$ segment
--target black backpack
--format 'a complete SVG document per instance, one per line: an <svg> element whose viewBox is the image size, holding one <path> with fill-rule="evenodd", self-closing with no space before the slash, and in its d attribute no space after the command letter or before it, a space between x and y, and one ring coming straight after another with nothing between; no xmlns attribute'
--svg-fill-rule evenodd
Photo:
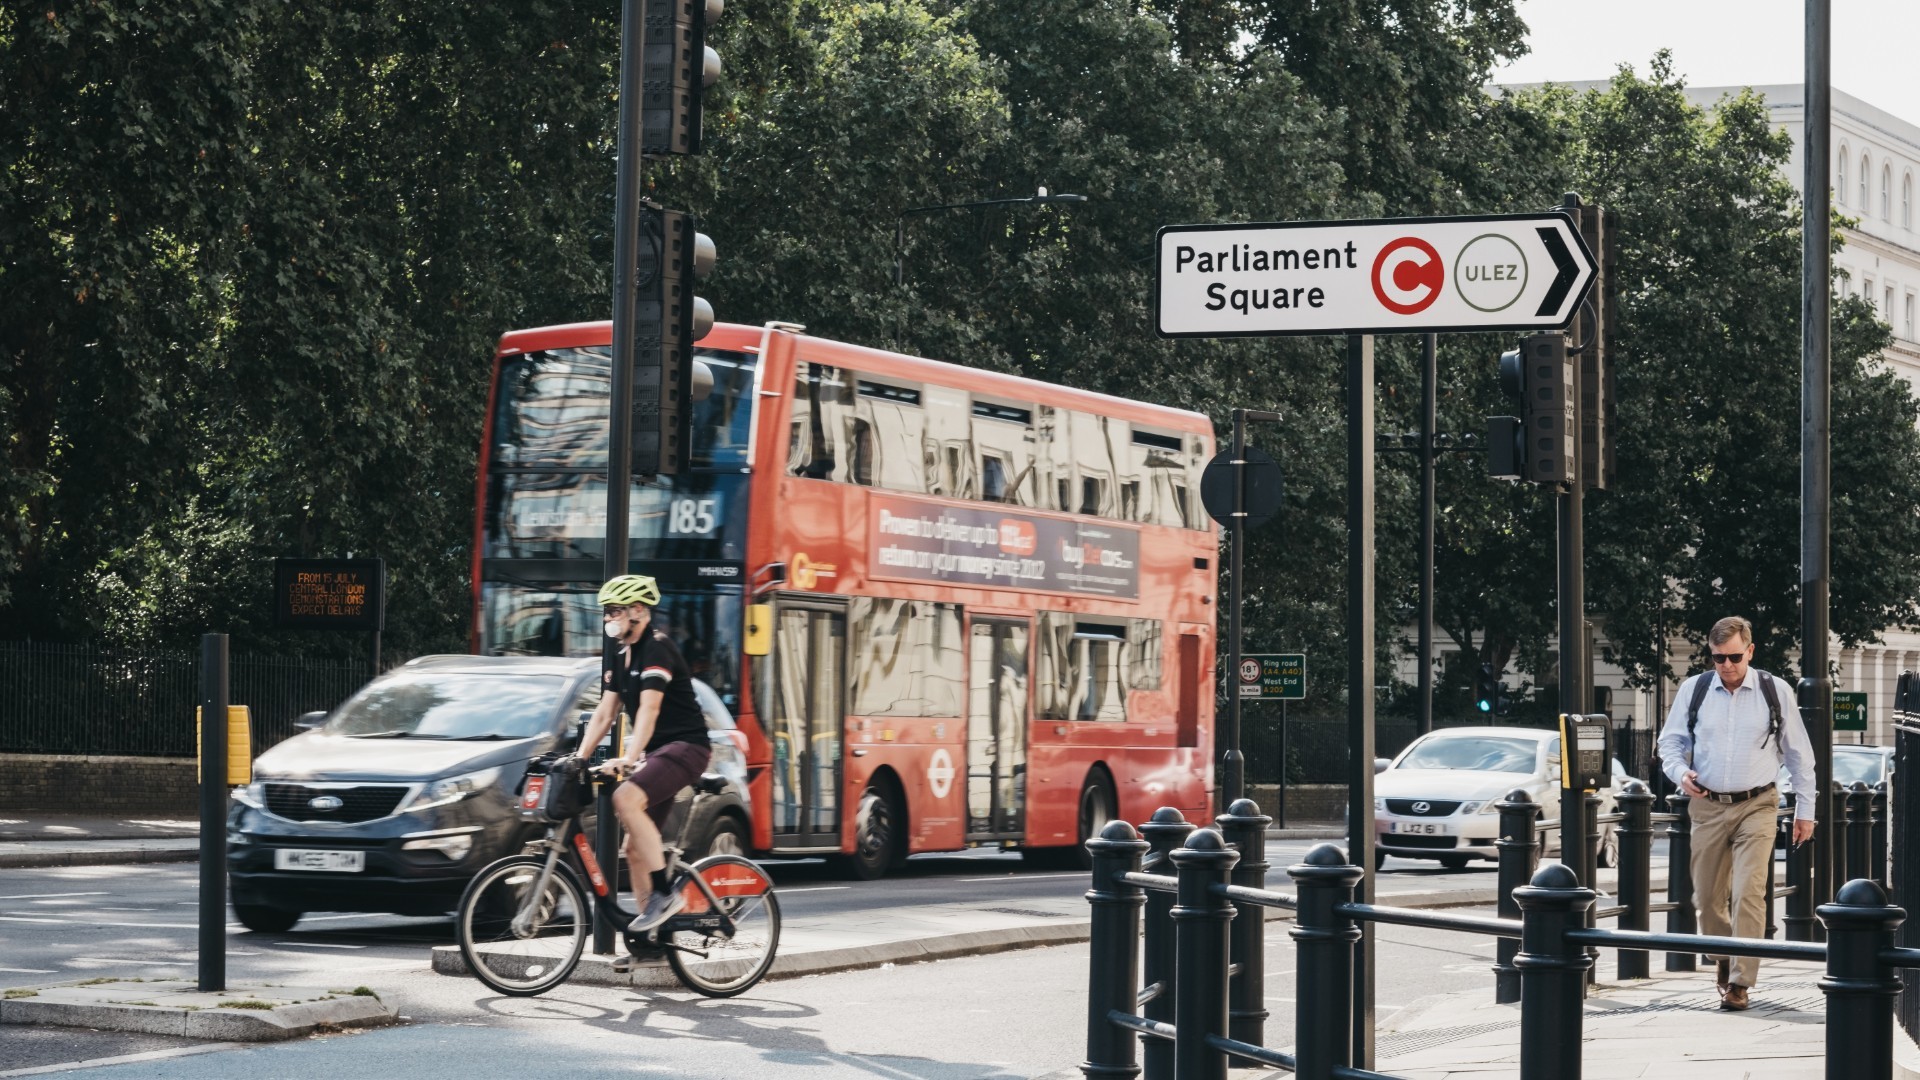
<svg viewBox="0 0 1920 1080"><path fill-rule="evenodd" d="M1770 739L1780 746L1782 713L1774 677L1769 673L1752 668L1769 709L1769 725L1760 745L1763 749ZM1697 676L1689 707L1688 722L1688 735L1691 744L1697 726L1700 709L1716 675L1710 671Z"/></svg>

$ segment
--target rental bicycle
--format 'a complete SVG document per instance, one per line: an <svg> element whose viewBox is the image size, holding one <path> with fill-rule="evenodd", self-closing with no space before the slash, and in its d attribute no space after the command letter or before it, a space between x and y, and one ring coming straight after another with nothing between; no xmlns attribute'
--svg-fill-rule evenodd
<svg viewBox="0 0 1920 1080"><path fill-rule="evenodd" d="M623 908L617 896L618 860L610 876L598 863L580 817L593 802L595 783L615 781L596 775L580 758L549 755L531 762L518 799L522 817L548 824L546 838L529 843L526 853L500 859L482 870L465 889L456 916L456 933L466 965L487 987L510 996L536 996L564 982L576 967L597 919L616 930L629 953L615 968L663 957L685 987L710 997L730 997L748 990L765 976L774 961L780 932L780 908L771 879L759 865L739 855L716 854L689 864L682 859L684 835L665 847L669 883L685 899L684 909L651 930L636 934L626 930L635 913ZM725 781L710 773L693 784L696 795L720 792Z"/></svg>

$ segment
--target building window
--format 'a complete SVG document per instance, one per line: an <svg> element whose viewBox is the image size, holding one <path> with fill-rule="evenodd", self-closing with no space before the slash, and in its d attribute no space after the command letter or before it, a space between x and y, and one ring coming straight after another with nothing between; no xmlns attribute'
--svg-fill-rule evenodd
<svg viewBox="0 0 1920 1080"><path fill-rule="evenodd" d="M1895 291L1894 286L1886 286L1884 292L1884 306L1882 310L1882 316L1890 322L1893 320Z"/></svg>
<svg viewBox="0 0 1920 1080"><path fill-rule="evenodd" d="M1905 337L1911 341L1917 340L1915 330L1915 313L1916 299L1914 293L1908 293L1905 298L1904 313Z"/></svg>
<svg viewBox="0 0 1920 1080"><path fill-rule="evenodd" d="M1847 180L1846 167L1850 152L1844 144L1841 148L1838 160L1837 179L1835 191L1837 200L1840 205L1846 205Z"/></svg>
<svg viewBox="0 0 1920 1080"><path fill-rule="evenodd" d="M1913 175L1909 173L1903 178L1901 202L1903 227L1909 230L1913 228L1912 208L1913 204Z"/></svg>
<svg viewBox="0 0 1920 1080"><path fill-rule="evenodd" d="M1869 199L1869 182L1870 160L1864 153L1860 162L1860 169L1858 183L1859 201L1858 205L1863 213L1867 212L1870 206Z"/></svg>
<svg viewBox="0 0 1920 1080"><path fill-rule="evenodd" d="M1884 220L1891 221L1891 197L1892 181L1891 164L1883 165L1881 195L1881 215Z"/></svg>
<svg viewBox="0 0 1920 1080"><path fill-rule="evenodd" d="M1871 306L1875 303L1875 292L1873 279L1869 278L1863 278L1862 285L1861 298Z"/></svg>

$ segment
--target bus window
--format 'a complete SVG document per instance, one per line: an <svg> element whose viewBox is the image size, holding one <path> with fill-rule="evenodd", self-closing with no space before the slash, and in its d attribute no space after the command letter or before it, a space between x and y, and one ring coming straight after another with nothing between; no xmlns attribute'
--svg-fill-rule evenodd
<svg viewBox="0 0 1920 1080"><path fill-rule="evenodd" d="M1162 625L1160 621L1148 619L1128 619L1126 629L1126 647L1123 661L1128 689L1150 691L1160 689L1162 666Z"/></svg>
<svg viewBox="0 0 1920 1080"><path fill-rule="evenodd" d="M866 425L860 436L865 443L857 443L866 467L845 478L850 482L908 493L927 493L925 452L926 416L917 390L862 381L855 426Z"/></svg>
<svg viewBox="0 0 1920 1080"><path fill-rule="evenodd" d="M1122 679L1124 631L1118 627L1081 622L1076 625L1072 643L1071 659L1075 667L1075 678L1068 712L1073 719L1095 721L1124 721L1126 717L1126 694Z"/></svg>
<svg viewBox="0 0 1920 1080"><path fill-rule="evenodd" d="M1032 407L974 399L972 406L971 442L978 461L978 499L1029 507L1039 505L1036 435L1032 422Z"/></svg>
<svg viewBox="0 0 1920 1080"><path fill-rule="evenodd" d="M959 605L877 598L858 598L851 604L850 623L860 630L849 673L853 715L911 717L957 717L962 715L964 660Z"/></svg>

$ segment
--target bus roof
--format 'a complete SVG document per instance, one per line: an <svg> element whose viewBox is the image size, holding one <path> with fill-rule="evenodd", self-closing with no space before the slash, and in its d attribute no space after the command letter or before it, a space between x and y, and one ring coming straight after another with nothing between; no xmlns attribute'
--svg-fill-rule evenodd
<svg viewBox="0 0 1920 1080"><path fill-rule="evenodd" d="M795 333L804 355L816 361L827 360L871 374L890 374L979 393L1058 406L1079 407L1123 419L1154 424L1181 431L1212 432L1211 421L1204 414L955 363L938 361ZM496 353L501 357L558 348L606 346L611 344L611 321L595 321L547 326L508 332L502 336ZM700 344L709 348L757 351L767 329L733 323L716 323Z"/></svg>

